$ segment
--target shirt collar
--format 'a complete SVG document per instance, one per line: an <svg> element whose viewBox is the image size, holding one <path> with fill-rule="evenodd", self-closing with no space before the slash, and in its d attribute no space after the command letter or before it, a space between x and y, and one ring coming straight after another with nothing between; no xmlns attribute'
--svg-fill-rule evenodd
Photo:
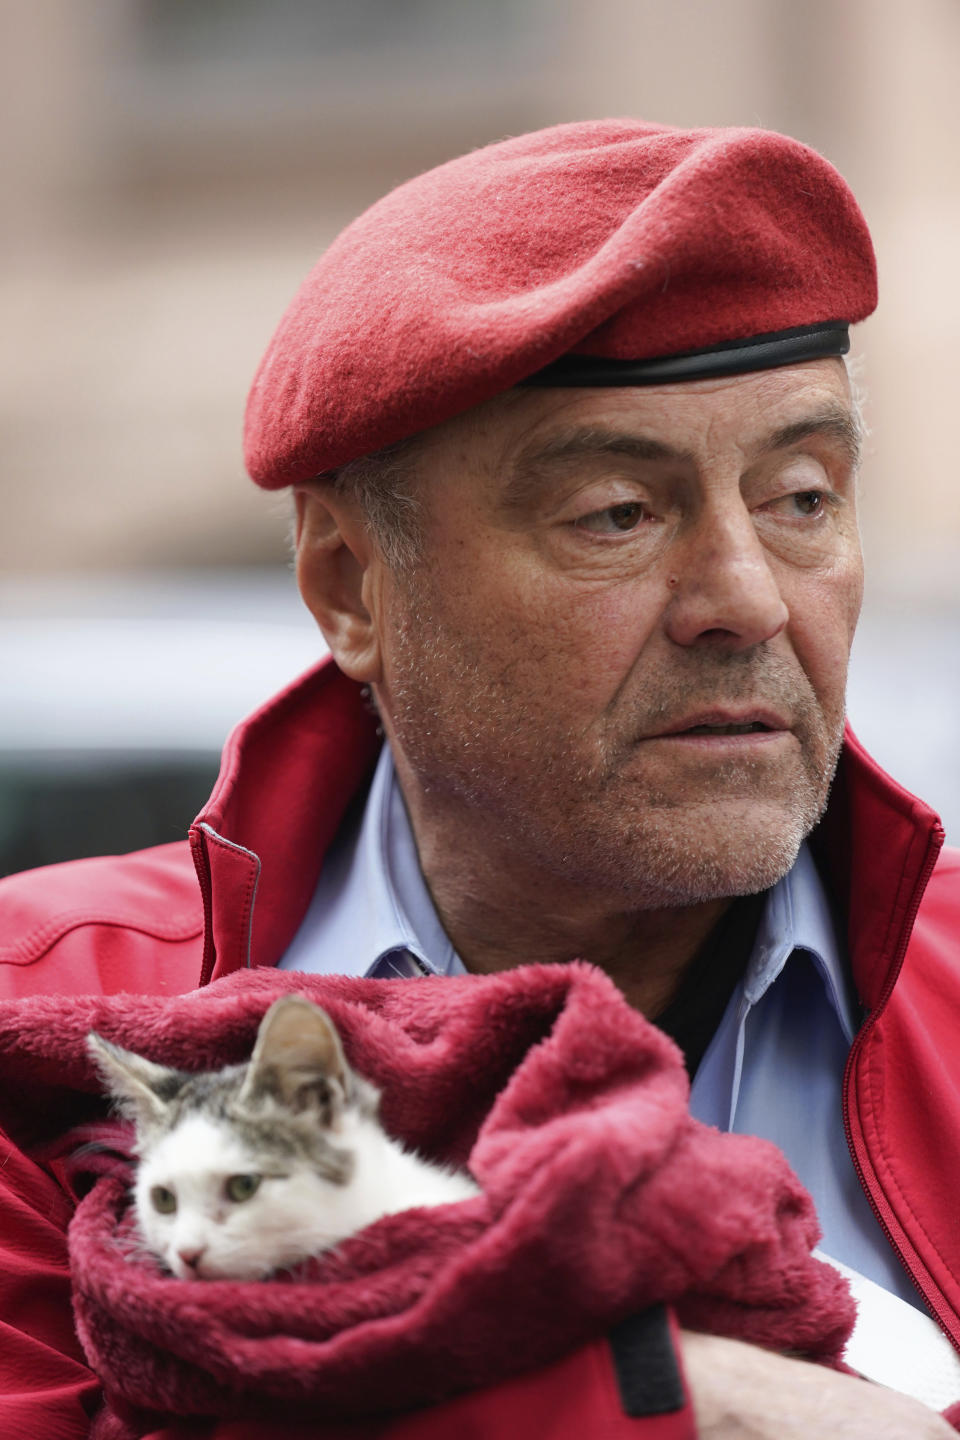
<svg viewBox="0 0 960 1440"><path fill-rule="evenodd" d="M384 745L374 776L363 827L364 863L369 873L375 915L379 915L374 962L391 948L407 949L430 970L440 974L464 973L462 964L442 926L421 870L417 847L388 744Z"/></svg>
<svg viewBox="0 0 960 1440"><path fill-rule="evenodd" d="M310 911L310 923L303 927L304 957L296 951L299 935L283 963L291 968L309 968L320 927L326 953L337 953L337 971L362 976L393 973L463 973L463 967L441 925L420 868L417 850L388 745L384 744L367 797L352 825L338 837L323 867ZM405 968L405 957L411 954L419 964L416 969Z"/></svg>
<svg viewBox="0 0 960 1440"><path fill-rule="evenodd" d="M749 1007L755 1005L776 981L793 950L802 948L812 956L821 975L827 996L850 1043L857 1029L857 1010L828 897L808 845L803 843L793 868L770 891L743 983L743 993Z"/></svg>
<svg viewBox="0 0 960 1440"><path fill-rule="evenodd" d="M441 974L462 974L466 970L442 927L420 867L418 852L388 744L384 744L365 803L347 833L342 833L324 865L308 918L322 925L326 952L336 954L339 974L371 975L389 955L407 951L425 971ZM829 901L808 846L804 844L791 871L770 891L743 982L744 1014L765 995L780 975L792 951L799 948L811 953L823 980L825 993L850 1043L857 1028L857 1010ZM308 922L294 941L284 961L285 967L309 969L315 926Z"/></svg>
<svg viewBox="0 0 960 1440"><path fill-rule="evenodd" d="M465 970L442 927L420 869L416 845L396 776L389 747L384 745L369 791L359 799L327 853L310 906L280 965L285 969L359 976L412 976L425 973L456 974Z"/></svg>

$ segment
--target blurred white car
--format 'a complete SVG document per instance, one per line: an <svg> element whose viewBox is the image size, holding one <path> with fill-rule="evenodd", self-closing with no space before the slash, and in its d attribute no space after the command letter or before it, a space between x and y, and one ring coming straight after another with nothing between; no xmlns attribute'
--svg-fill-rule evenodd
<svg viewBox="0 0 960 1440"><path fill-rule="evenodd" d="M250 571L7 581L0 583L0 874L82 855L120 852L183 837L216 778L221 746L233 724L326 653L322 638L300 601L290 573Z"/></svg>

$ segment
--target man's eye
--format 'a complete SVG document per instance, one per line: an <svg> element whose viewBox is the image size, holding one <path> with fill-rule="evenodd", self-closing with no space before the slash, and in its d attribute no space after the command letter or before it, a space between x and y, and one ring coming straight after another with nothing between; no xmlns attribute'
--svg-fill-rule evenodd
<svg viewBox="0 0 960 1440"><path fill-rule="evenodd" d="M581 517L576 523L578 527L597 533L626 533L635 529L645 517L645 505L641 502L622 502Z"/></svg>
<svg viewBox="0 0 960 1440"><path fill-rule="evenodd" d="M800 514L807 517L813 517L823 512L827 506L827 497L822 491L810 490L811 491L798 492L789 497Z"/></svg>

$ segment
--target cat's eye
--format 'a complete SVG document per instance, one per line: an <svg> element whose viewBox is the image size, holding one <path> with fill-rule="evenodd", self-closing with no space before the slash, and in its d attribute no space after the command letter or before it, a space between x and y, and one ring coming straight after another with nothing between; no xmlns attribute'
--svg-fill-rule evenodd
<svg viewBox="0 0 960 1440"><path fill-rule="evenodd" d="M177 1209L177 1201L175 1193L167 1187L158 1185L153 1187L150 1192L151 1203L156 1211L161 1214L174 1214Z"/></svg>
<svg viewBox="0 0 960 1440"><path fill-rule="evenodd" d="M224 1188L226 1196L231 1202L240 1203L250 1199L257 1191L261 1182L261 1176L257 1174L239 1174L230 1177L226 1180Z"/></svg>

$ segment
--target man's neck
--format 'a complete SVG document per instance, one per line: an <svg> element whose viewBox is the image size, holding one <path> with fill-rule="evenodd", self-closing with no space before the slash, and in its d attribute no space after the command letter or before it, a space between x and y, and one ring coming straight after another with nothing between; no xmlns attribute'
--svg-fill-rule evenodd
<svg viewBox="0 0 960 1440"><path fill-rule="evenodd" d="M704 942L733 902L725 898L692 906L666 910L644 911L630 917L632 922L620 946L609 953L584 954L608 973L633 1006L650 1019L656 1019L675 998L690 964L701 949Z"/></svg>
<svg viewBox="0 0 960 1440"><path fill-rule="evenodd" d="M732 903L728 898L683 908L590 916L537 904L535 910L522 915L515 911L493 913L490 906L480 907L447 891L445 896L431 892L445 928L469 972L488 973L535 961L545 963L584 959L604 969L634 1007L653 1020L666 1009L678 991L688 966L708 935Z"/></svg>
<svg viewBox="0 0 960 1440"><path fill-rule="evenodd" d="M407 806L422 870L441 923L467 969L473 973L492 973L526 963L562 963L582 958L607 972L634 1007L653 1019L672 1001L693 958L732 902L728 897L680 907L632 910L625 908L621 897L570 883L569 878L546 873L482 833L479 825L454 827L455 841L450 836L451 827L436 820L416 798Z"/></svg>

